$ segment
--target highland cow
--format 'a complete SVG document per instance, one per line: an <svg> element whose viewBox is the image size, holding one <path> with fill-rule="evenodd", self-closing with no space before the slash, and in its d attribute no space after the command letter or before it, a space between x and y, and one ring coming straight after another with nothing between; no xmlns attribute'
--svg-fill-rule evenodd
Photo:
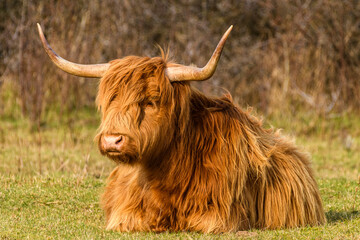
<svg viewBox="0 0 360 240"><path fill-rule="evenodd" d="M102 206L105 212L107 229L122 231L197 231L207 233L232 232L254 228L263 229L274 229L317 225L326 222L319 192L310 164L308 156L300 151L293 143L272 129L265 129L259 120L234 104L229 94L219 98L207 96L190 86L191 81L205 80L211 77L214 72L226 40L232 27L224 34L207 65L203 68L190 67L169 62L166 56L150 58L144 57L130 56L103 64L85 65L73 63L61 58L51 49L38 25L40 37L46 51L54 63L63 70L74 75L86 77L101 77L97 99L97 105L103 115L97 138L100 152L118 164L109 177L105 192L102 197Z"/></svg>

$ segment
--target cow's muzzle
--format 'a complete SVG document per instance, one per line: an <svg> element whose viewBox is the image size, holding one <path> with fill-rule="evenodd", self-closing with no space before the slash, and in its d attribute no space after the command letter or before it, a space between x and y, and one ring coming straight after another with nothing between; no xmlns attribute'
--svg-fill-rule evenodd
<svg viewBox="0 0 360 240"><path fill-rule="evenodd" d="M118 153L122 151L122 146L124 145L125 137L122 135L107 135L105 134L101 136L100 142L102 151L109 154L114 153Z"/></svg>

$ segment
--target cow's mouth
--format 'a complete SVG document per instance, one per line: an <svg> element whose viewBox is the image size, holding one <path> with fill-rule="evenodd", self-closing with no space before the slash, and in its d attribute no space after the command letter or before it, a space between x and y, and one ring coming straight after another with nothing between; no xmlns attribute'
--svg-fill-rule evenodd
<svg viewBox="0 0 360 240"><path fill-rule="evenodd" d="M121 154L121 152L117 151L109 150L111 151L106 151L106 154L112 156L120 156Z"/></svg>

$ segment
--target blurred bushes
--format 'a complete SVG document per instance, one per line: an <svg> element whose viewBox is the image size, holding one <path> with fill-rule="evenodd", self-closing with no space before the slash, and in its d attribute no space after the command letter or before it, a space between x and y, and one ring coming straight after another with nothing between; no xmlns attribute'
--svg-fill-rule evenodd
<svg viewBox="0 0 360 240"><path fill-rule="evenodd" d="M40 22L52 47L64 58L79 63L96 63L105 62L128 55L158 56L159 52L155 44L169 49L173 60L180 63L202 65L206 63L221 36L232 23L234 28L227 43L217 71L211 80L196 84L200 88L207 93L219 94L223 87L230 90L235 100L244 106L250 105L255 107L265 114L286 111L294 113L301 109L312 111L322 115L326 114L360 110L360 74L359 70L360 46L360 2L355 0L336 1L332 0L246 0L242 1L226 0L192 0L182 1L95 0L91 1L53 0L1 0L0 5L0 70L1 82L8 81L13 83L11 88L2 87L1 92L12 91L24 114L34 120L39 120L42 114L51 108L58 107L61 113L71 112L81 107L93 105L97 87L97 80L74 77L64 73L52 64L41 47L35 23Z"/></svg>

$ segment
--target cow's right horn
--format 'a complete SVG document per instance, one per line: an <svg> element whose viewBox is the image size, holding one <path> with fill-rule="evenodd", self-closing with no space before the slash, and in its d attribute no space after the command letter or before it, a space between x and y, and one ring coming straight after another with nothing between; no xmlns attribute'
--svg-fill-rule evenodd
<svg viewBox="0 0 360 240"><path fill-rule="evenodd" d="M94 78L98 78L103 76L108 69L110 65L109 63L97 64L89 64L87 65L83 64L79 64L68 61L62 58L51 48L46 39L39 23L37 23L40 38L42 42L44 48L46 52L52 61L61 69L66 72L77 76Z"/></svg>

